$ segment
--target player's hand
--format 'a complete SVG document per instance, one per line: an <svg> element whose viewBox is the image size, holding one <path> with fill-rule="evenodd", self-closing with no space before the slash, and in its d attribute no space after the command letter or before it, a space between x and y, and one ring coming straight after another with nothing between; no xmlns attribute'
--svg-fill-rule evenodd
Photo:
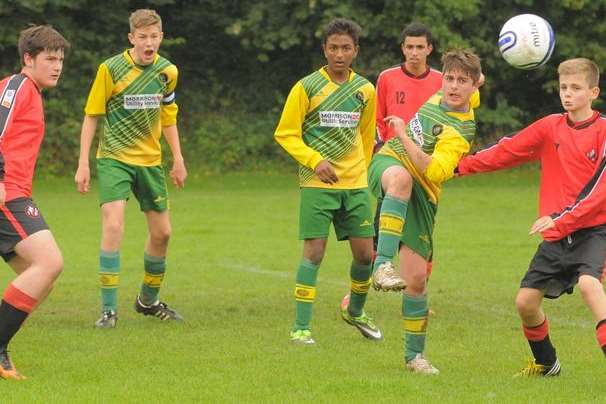
<svg viewBox="0 0 606 404"><path fill-rule="evenodd" d="M334 169L330 163L326 160L323 160L316 166L315 171L322 182L330 184L334 184L339 180Z"/></svg>
<svg viewBox="0 0 606 404"><path fill-rule="evenodd" d="M187 175L187 171L185 165L184 160L176 160L174 161L172 169L169 174L171 178L174 185L178 188L183 189L184 185Z"/></svg>
<svg viewBox="0 0 606 404"><path fill-rule="evenodd" d="M0 206L4 206L6 198L6 191L4 183L0 183Z"/></svg>
<svg viewBox="0 0 606 404"><path fill-rule="evenodd" d="M396 134L396 135L401 136L405 135L406 131L406 125L404 121L404 120L399 117L392 115L391 115L384 118L384 122L390 127L393 129Z"/></svg>
<svg viewBox="0 0 606 404"><path fill-rule="evenodd" d="M81 194L85 194L89 192L90 176L90 170L88 165L79 165L76 173L74 178L77 185L77 189Z"/></svg>
<svg viewBox="0 0 606 404"><path fill-rule="evenodd" d="M529 235L530 235L542 232L550 229L555 227L555 223L551 217L549 216L543 216L536 220L532 226L530 230Z"/></svg>

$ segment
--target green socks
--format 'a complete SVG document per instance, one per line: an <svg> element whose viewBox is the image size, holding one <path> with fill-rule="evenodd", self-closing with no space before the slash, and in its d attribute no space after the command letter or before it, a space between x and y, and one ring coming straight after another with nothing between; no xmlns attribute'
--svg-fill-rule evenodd
<svg viewBox="0 0 606 404"><path fill-rule="evenodd" d="M407 362L415 358L418 353L423 353L425 347L428 307L427 295L417 296L411 296L405 293L403 295L403 304L402 311L404 319L405 359Z"/></svg>
<svg viewBox="0 0 606 404"><path fill-rule="evenodd" d="M312 306L316 296L316 284L319 265L314 264L305 258L302 258L297 272L295 292L296 308L296 315L295 324L293 330L306 330L310 329L310 325L312 314Z"/></svg>
<svg viewBox="0 0 606 404"><path fill-rule="evenodd" d="M119 251L108 251L100 250L100 267L99 272L101 287L102 310L105 311L111 310L115 312L117 309L117 290L119 282L120 258Z"/></svg>
<svg viewBox="0 0 606 404"><path fill-rule="evenodd" d="M400 241L403 232L408 202L408 201L398 199L388 194L384 198L382 203L379 221L379 229L377 251L377 255L374 264L374 269L378 268L378 266L387 261L393 261L394 256L397 254Z"/></svg>
<svg viewBox="0 0 606 404"><path fill-rule="evenodd" d="M157 257L151 256L144 252L144 267L145 273L139 296L140 302L146 305L152 305L157 301L160 288L166 269L166 262L165 257Z"/></svg>
<svg viewBox="0 0 606 404"><path fill-rule="evenodd" d="M348 311L351 316L356 317L362 315L363 309L371 282L370 277L371 276L372 264L364 265L352 262L350 271L351 283L351 289L350 300L348 308Z"/></svg>

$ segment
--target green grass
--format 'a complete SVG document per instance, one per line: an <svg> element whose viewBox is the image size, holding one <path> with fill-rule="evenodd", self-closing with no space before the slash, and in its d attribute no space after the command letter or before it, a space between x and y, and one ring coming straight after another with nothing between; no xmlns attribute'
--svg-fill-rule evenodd
<svg viewBox="0 0 606 404"><path fill-rule="evenodd" d="M331 240L320 272L313 324L316 347L292 346L287 339L294 313L294 277L302 246L297 239L298 195L295 175L255 174L192 178L184 192L172 191L173 236L169 253L169 266L161 297L185 315L185 324L164 323L134 314L132 303L142 277L142 250L146 235L144 220L135 203L129 203L123 249L120 294L120 319L115 330L95 330L92 325L99 311L97 269L100 222L96 194L80 197L69 180L48 180L35 184L36 198L64 253L65 269L48 301L32 316L11 344L12 356L19 370L30 378L22 383L0 382L0 401L12 403L37 402L290 402L316 400L322 402L463 402L467 403L554 402L598 402L603 395L604 358L596 344L591 316L577 293L545 304L563 370L561 378L549 380L522 380L510 378L530 355L513 303L520 280L539 240L526 234L536 215L537 172L521 171L453 180L446 187L437 220L435 266L430 285L430 306L437 314L430 319L427 355L442 372L437 378L412 375L404 371L399 295L371 293L366 309L383 329L386 339L378 344L366 340L339 318L337 307L348 286L349 246ZM0 274L0 285L4 285L13 277L7 266Z"/></svg>

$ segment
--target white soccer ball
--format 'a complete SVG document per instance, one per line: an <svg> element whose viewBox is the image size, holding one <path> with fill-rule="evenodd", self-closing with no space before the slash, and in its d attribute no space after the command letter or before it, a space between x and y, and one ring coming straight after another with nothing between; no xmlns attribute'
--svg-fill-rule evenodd
<svg viewBox="0 0 606 404"><path fill-rule="evenodd" d="M522 14L513 17L504 24L500 32L498 44L501 53L504 59L512 66L519 69L534 69L546 63L552 55L555 43L555 39L553 30L549 23L541 17L533 14Z"/></svg>

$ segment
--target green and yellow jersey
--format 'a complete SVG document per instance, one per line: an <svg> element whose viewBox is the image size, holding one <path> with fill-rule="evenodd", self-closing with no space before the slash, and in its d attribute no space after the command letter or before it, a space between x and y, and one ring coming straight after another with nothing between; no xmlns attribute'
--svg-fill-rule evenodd
<svg viewBox="0 0 606 404"><path fill-rule="evenodd" d="M411 162L400 139L395 137L388 141L379 151L377 155L385 155L393 157L401 161L414 178L424 189L432 202L437 203L441 190L441 184L452 177L460 159L469 152L476 130L473 108L469 108L469 112L459 112L451 111L441 104L441 94L437 93L431 97L418 111L408 124L406 130L407 135L427 154L432 155L432 160L424 172L419 172Z"/></svg>
<svg viewBox="0 0 606 404"><path fill-rule="evenodd" d="M100 65L94 82L90 91L84 113L89 116L97 116L104 115L105 127L98 146L97 158L111 158L128 164L142 166L155 166L161 164L161 155L160 138L163 126L171 126L176 124L178 109L175 99L174 91L177 83L178 73L177 67L165 58L157 55L153 63L147 66L136 65L127 50L122 53L106 60Z"/></svg>
<svg viewBox="0 0 606 404"><path fill-rule="evenodd" d="M335 189L359 189L367 186L367 167L370 162L374 143L376 102L374 86L366 79L350 70L348 82L338 84L331 81L324 67L297 82L287 98L282 115L275 133L275 139L299 164L300 186ZM333 165L339 181L333 185L322 182L315 173L315 169L321 160L327 160Z"/></svg>

